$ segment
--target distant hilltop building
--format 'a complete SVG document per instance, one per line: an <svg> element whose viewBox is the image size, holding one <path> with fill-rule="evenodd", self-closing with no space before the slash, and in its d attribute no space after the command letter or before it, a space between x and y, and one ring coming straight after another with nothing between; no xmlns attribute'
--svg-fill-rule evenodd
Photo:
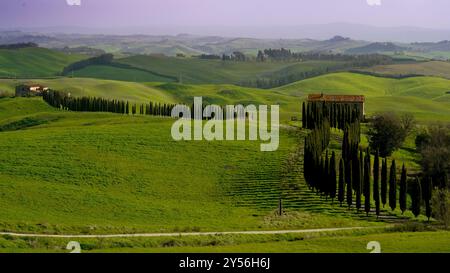
<svg viewBox="0 0 450 273"><path fill-rule="evenodd" d="M41 96L43 92L49 90L49 88L38 84L24 84L16 86L15 95L17 97L26 97L37 96Z"/></svg>
<svg viewBox="0 0 450 273"><path fill-rule="evenodd" d="M365 96L361 95L336 95L316 94L309 94L308 97L308 102L324 102L335 103L356 104L360 104L363 116L365 115Z"/></svg>

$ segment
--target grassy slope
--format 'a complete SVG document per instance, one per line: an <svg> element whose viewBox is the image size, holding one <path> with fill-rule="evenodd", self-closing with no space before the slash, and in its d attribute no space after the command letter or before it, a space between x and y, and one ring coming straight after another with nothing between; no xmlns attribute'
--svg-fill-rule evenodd
<svg viewBox="0 0 450 273"><path fill-rule="evenodd" d="M80 60L86 58L85 56L77 55L70 55L42 48L24 48L22 49L12 50L0 49L0 77L17 77L21 78L46 77L54 76L61 72L66 65Z"/></svg>
<svg viewBox="0 0 450 273"><path fill-rule="evenodd" d="M281 165L297 139L283 130L279 152L273 153L260 153L259 142L174 142L169 135L173 120L153 117L126 117L114 114L61 112L48 107L39 98L29 99L0 99L0 108L7 113L13 113L16 107L34 109L35 113L23 112L1 116L0 125L28 117L51 120L38 126L0 133L0 195L0 227L6 230L81 233L150 231L270 229L359 225L368 224L349 218L339 218L306 212L272 223L270 216L277 205ZM256 175L252 183L261 183L260 177L264 177L264 182L273 186L263 192L255 193L253 198L266 196L266 208L260 208L250 203L246 206L234 206L240 201L239 196L230 195L228 190L242 182L242 178Z"/></svg>
<svg viewBox="0 0 450 273"><path fill-rule="evenodd" d="M382 65L373 67L362 70L364 71L368 71L382 74L393 75L400 75L413 74L431 76L435 76L447 78L450 78L450 62L436 61L430 61L428 62L422 62L410 64L404 64Z"/></svg>
<svg viewBox="0 0 450 273"><path fill-rule="evenodd" d="M168 82L173 81L173 79L161 76L156 75L145 71L135 69L127 68L121 68L112 66L102 65L93 65L74 72L73 75L75 77L94 78L99 79L112 79L121 81L144 82Z"/></svg>

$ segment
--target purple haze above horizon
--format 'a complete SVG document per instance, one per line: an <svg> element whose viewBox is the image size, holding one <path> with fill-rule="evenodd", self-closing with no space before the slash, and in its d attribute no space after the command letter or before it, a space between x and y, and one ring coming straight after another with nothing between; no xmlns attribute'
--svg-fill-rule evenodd
<svg viewBox="0 0 450 273"><path fill-rule="evenodd" d="M245 26L263 27L268 26L295 26L313 24L325 24L339 22L362 24L377 26L410 26L440 29L450 29L450 20L448 16L450 9L450 1L446 0L300 0L189 0L81 0L81 5L68 6L67 1L76 2L80 0L0 0L0 28L59 27L65 26L95 28L183 26L228 26L232 27ZM381 5L369 5L368 1L375 3L381 1Z"/></svg>

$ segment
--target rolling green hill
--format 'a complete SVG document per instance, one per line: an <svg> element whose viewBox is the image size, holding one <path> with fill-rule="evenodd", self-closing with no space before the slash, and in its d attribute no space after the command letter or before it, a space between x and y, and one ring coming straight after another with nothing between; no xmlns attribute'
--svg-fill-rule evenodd
<svg viewBox="0 0 450 273"><path fill-rule="evenodd" d="M62 71L64 67L71 63L87 58L86 56L73 54L71 55L48 49L40 48L36 48L9 49L0 49L0 77L21 78L46 77L50 77L58 75Z"/></svg>
<svg viewBox="0 0 450 273"><path fill-rule="evenodd" d="M352 73L336 73L305 80L278 88L274 90L283 94L304 98L310 93L345 94L361 94L366 96L366 113L371 114L384 111L396 111L412 113L420 120L450 120L450 107L449 100L450 94L445 93L450 89L450 80L433 77L418 77L402 79L393 79L363 75Z"/></svg>
<svg viewBox="0 0 450 273"><path fill-rule="evenodd" d="M40 83L54 89L67 91L76 96L93 96L109 98L119 98L137 102L148 102L148 101L192 104L194 96L202 96L205 102L223 105L228 104L279 104L281 111L281 121L288 122L293 115L299 118L300 104L306 97L310 93L351 94L361 94L366 96L367 100L366 113L371 114L381 111L401 111L415 114L419 120L427 121L436 120L450 120L450 94L445 93L450 89L450 80L433 77L418 77L402 79L393 79L350 73L334 73L301 81L275 89L266 90L223 84L196 84L198 85L171 83L138 83L82 78L63 78L48 80L33 80L32 82ZM13 92L15 86L23 81L0 80L0 89Z"/></svg>
<svg viewBox="0 0 450 273"><path fill-rule="evenodd" d="M21 83L28 83L26 82L38 83L49 87L52 89L69 92L75 96L94 96L112 99L122 99L137 102L146 102L150 101L159 102L166 102L168 103L175 102L170 95L169 97L161 91L148 85L138 83L119 81L102 80L86 78L59 78L55 79L20 80L16 81L12 80L0 80L0 88L14 94L15 86Z"/></svg>
<svg viewBox="0 0 450 273"><path fill-rule="evenodd" d="M303 146L298 142L307 133L286 125L293 114L299 117L301 102L308 93L317 92L348 94L363 94L367 96L367 112L388 111L412 112L421 122L450 121L450 100L442 92L450 87L450 81L441 78L421 77L398 80L348 73L335 73L302 81L276 89L262 90L223 84L194 85L171 83L142 83L80 78L62 78L47 80L32 80L56 89L69 91L75 96L85 95L126 99L138 102L156 101L192 103L192 96L203 96L206 103L229 104L280 104L283 125L280 134L280 149L273 153L260 153L259 142L239 141L209 142L205 141L175 142L170 135L173 119L148 116L127 116L105 113L86 113L61 111L50 107L39 98L0 98L0 229L8 231L88 234L111 233L256 230L268 230L378 225L373 217L368 220L363 214L349 213L347 208L326 202L308 189L301 174L302 162L295 159ZM174 247L184 243L180 238L169 238L143 246L144 239L113 241L107 248L162 246ZM27 250L36 247L47 247L50 251L63 243L50 240L38 243L12 242L6 237L0 237L0 247L21 247ZM222 243L209 238L185 243L189 246L217 245ZM0 89L11 91L20 81L0 80ZM287 213L279 218L275 213L280 195ZM241 236L239 240L257 247L254 237ZM411 154L404 149L394 156L401 161ZM90 244L102 250L101 240L91 239ZM280 245L273 242L269 246L276 250ZM334 139L332 145L338 145L338 138ZM333 250L330 245L320 249Z"/></svg>
<svg viewBox="0 0 450 273"><path fill-rule="evenodd" d="M384 75L406 75L410 74L430 76L435 76L450 79L450 62L436 61L432 61L428 62L423 62L403 64L383 65L373 67L361 70L363 71L367 71Z"/></svg>
<svg viewBox="0 0 450 273"><path fill-rule="evenodd" d="M117 60L117 62L139 68L176 78L184 83L195 84L202 84L209 83L213 84L230 83L237 84L241 82L260 77L266 77L269 75L275 75L280 74L284 76L295 73L313 70L321 68L332 67L340 64L339 62L323 61L308 61L300 63L296 62L241 62L214 60L205 60L193 58L180 58L156 56L135 56Z"/></svg>

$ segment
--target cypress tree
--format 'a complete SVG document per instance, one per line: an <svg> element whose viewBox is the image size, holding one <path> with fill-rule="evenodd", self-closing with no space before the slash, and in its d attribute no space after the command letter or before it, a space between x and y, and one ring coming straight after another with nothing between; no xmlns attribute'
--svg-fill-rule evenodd
<svg viewBox="0 0 450 273"><path fill-rule="evenodd" d="M365 162L364 164L365 158L362 149L360 149L360 153L359 157L360 163L359 161L360 171L360 193L363 194L364 194L364 174Z"/></svg>
<svg viewBox="0 0 450 273"><path fill-rule="evenodd" d="M371 164L370 153L368 152L367 151L365 159L364 176L364 187L365 207L365 211L367 216L369 215L371 203L370 202L371 193L370 184Z"/></svg>
<svg viewBox="0 0 450 273"><path fill-rule="evenodd" d="M328 149L326 152L324 169L323 172L323 177L322 182L323 188L323 192L325 195L326 199L327 199L330 193L329 187L330 175L329 159L328 154Z"/></svg>
<svg viewBox="0 0 450 273"><path fill-rule="evenodd" d="M336 196L337 177L336 168L336 159L335 152L333 151L331 156L329 168L330 168L330 173L329 182L330 180L329 189L330 197L332 200L333 203Z"/></svg>
<svg viewBox="0 0 450 273"><path fill-rule="evenodd" d="M373 197L375 204L376 213L377 217L380 215L380 203L379 184L379 171L380 173L379 164L379 152L377 151L375 155L374 163L373 180Z"/></svg>
<svg viewBox="0 0 450 273"><path fill-rule="evenodd" d="M404 164L403 163L401 176L400 183L400 191L399 200L400 208L402 212L403 215L407 208L407 181L407 172Z"/></svg>
<svg viewBox="0 0 450 273"><path fill-rule="evenodd" d="M347 186L346 199L348 207L350 208L352 206L353 200L352 201L353 193L353 189L352 184L353 186L352 180L353 176L352 171L352 167L353 163L351 160L348 165L348 171L346 172L347 176L347 182L346 180Z"/></svg>
<svg viewBox="0 0 450 273"><path fill-rule="evenodd" d="M338 200L340 203L340 205L341 207L345 199L345 181L344 183L345 177L345 173L344 162L343 158L341 158L339 164L339 179L338 196Z"/></svg>
<svg viewBox="0 0 450 273"><path fill-rule="evenodd" d="M380 192L381 197L381 201L383 205L383 209L384 208L387 202L387 192L388 188L387 181L387 160L385 157L382 161L381 178L381 194Z"/></svg>
<svg viewBox="0 0 450 273"><path fill-rule="evenodd" d="M418 217L420 215L421 205L421 197L422 197L420 181L417 177L412 184L411 190L412 210L413 213L415 217Z"/></svg>
<svg viewBox="0 0 450 273"><path fill-rule="evenodd" d="M431 203L432 193L432 183L431 179L427 176L425 176L422 180L422 191L423 195L422 197L425 203L426 215L429 222L432 215Z"/></svg>
<svg viewBox="0 0 450 273"><path fill-rule="evenodd" d="M396 165L395 160L393 160L391 166L389 177L389 205L393 212L395 210L397 201L397 192L396 169Z"/></svg>
<svg viewBox="0 0 450 273"><path fill-rule="evenodd" d="M358 213L361 208L361 177L360 173L361 173L360 161L357 156L354 161L353 172L353 183L355 188L356 196L356 207L358 211Z"/></svg>
<svg viewBox="0 0 450 273"><path fill-rule="evenodd" d="M323 194L324 190L324 181L326 176L325 171L325 166L324 159L325 158L321 157L319 167L319 172L317 176L318 176L318 186L319 194Z"/></svg>
<svg viewBox="0 0 450 273"><path fill-rule="evenodd" d="M307 128L306 109L305 102L303 102L302 107L302 127L306 129Z"/></svg>

